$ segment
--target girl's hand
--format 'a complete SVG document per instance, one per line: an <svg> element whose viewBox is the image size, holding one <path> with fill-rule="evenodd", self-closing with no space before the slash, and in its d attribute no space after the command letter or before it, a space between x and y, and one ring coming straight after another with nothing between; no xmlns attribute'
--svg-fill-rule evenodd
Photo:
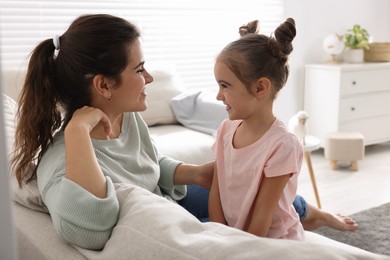
<svg viewBox="0 0 390 260"><path fill-rule="evenodd" d="M112 129L110 120L107 116L102 110L87 106L85 106L75 111L71 119L65 129L73 128L80 129L87 129L88 133L91 133L94 128L99 124L101 124L103 128L105 133L107 136L111 133L111 129Z"/></svg>

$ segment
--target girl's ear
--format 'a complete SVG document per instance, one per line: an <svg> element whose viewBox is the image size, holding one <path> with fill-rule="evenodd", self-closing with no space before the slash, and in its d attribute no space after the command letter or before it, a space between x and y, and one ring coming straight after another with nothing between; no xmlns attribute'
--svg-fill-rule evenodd
<svg viewBox="0 0 390 260"><path fill-rule="evenodd" d="M268 78L264 77L260 77L256 82L255 89L254 93L256 97L260 97L261 98L269 94L271 90L272 86L271 82Z"/></svg>
<svg viewBox="0 0 390 260"><path fill-rule="evenodd" d="M95 75L92 81L92 87L94 92L99 95L105 97L103 98L109 99L111 96L111 88L112 84L110 80L109 80L104 76L100 74L96 75Z"/></svg>

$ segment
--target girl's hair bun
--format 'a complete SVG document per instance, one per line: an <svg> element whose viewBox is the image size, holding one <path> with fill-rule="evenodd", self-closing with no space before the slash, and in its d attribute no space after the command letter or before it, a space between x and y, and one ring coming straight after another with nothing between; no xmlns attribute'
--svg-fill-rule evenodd
<svg viewBox="0 0 390 260"><path fill-rule="evenodd" d="M280 43L284 45L288 45L291 44L292 41L296 35L296 31L295 22L293 18L287 18L284 23L280 24L280 26L276 29L274 33L276 40Z"/></svg>
<svg viewBox="0 0 390 260"><path fill-rule="evenodd" d="M260 28L260 24L258 20L255 20L250 22L246 25L244 25L239 28L239 33L241 37L242 37L249 34L257 34L259 32Z"/></svg>

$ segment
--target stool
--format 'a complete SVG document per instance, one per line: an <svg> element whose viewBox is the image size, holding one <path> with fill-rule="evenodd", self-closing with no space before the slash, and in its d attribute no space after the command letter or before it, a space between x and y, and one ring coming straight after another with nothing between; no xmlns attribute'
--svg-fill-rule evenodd
<svg viewBox="0 0 390 260"><path fill-rule="evenodd" d="M335 171L338 161L351 161L351 168L354 172L358 170L358 166L357 161L363 159L364 155L364 138L362 134L355 132L338 132L327 134L325 138L325 145L324 150L326 159L330 160L330 168Z"/></svg>

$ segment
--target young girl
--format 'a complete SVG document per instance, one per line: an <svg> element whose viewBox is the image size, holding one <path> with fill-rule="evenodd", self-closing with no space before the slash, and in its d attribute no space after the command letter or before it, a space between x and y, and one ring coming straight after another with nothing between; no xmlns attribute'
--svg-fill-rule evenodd
<svg viewBox="0 0 390 260"><path fill-rule="evenodd" d="M302 225L292 203L296 195L297 187L297 178L301 167L303 155L302 145L296 136L289 132L283 122L276 118L273 113L273 104L278 92L285 84L289 74L288 57L293 48L291 43L296 34L295 21L289 18L275 30L274 37L257 34L259 22L255 21L240 29L241 38L227 45L217 57L214 69L215 77L219 87L217 99L223 101L226 106L229 118L221 123L213 149L216 155L216 162L209 202L209 213L210 220L226 224L262 237L280 238L302 240L304 235Z"/></svg>

